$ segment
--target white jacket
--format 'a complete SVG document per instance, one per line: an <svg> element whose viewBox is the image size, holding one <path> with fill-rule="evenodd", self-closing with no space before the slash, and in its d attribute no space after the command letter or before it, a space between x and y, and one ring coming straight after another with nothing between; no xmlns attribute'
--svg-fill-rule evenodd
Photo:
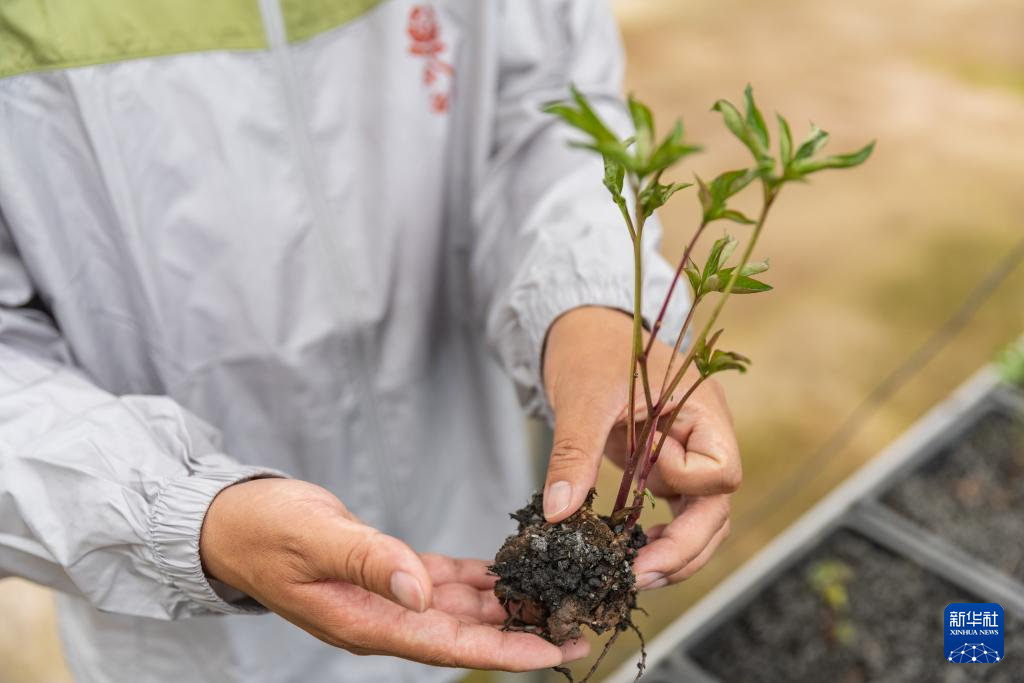
<svg viewBox="0 0 1024 683"><path fill-rule="evenodd" d="M388 658L357 658L323 644L252 603L206 581L197 553L200 524L211 500L224 486L253 477L287 475L330 488L362 519L423 551L489 557L511 527L506 513L524 503L530 484L516 393L530 411L545 412L538 365L545 331L558 314L583 304L631 308L631 259L626 229L602 186L600 160L565 147L569 132L537 109L576 82L619 127L627 127L620 99L621 50L609 9L598 0L467 0L418 5L407 0L54 0L0 4L0 576L19 575L60 590L60 624L69 664L79 681L434 681L454 674ZM651 231L647 303L655 307L670 275ZM671 312L666 337L686 313L681 300Z"/></svg>

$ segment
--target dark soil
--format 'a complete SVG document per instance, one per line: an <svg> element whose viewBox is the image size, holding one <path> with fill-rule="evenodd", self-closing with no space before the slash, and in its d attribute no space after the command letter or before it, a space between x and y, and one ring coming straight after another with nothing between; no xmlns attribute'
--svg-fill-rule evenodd
<svg viewBox="0 0 1024 683"><path fill-rule="evenodd" d="M494 591L509 615L505 625L507 629L535 633L556 645L581 637L583 625L600 634L611 629L624 630L632 625L631 613L636 607L635 579L631 565L636 553L648 540L638 524L628 534L621 523L613 527L610 518L597 515L592 509L593 490L585 503L573 516L555 524L546 523L543 516L541 494L534 494L530 504L511 515L518 523L518 533L508 538L498 552L490 570L499 577Z"/></svg>
<svg viewBox="0 0 1024 683"><path fill-rule="evenodd" d="M838 531L809 557L761 592L743 611L690 650L694 660L725 683L961 683L976 681L1019 683L1024 680L1024 624L1006 612L1005 644L1008 650L1003 663L970 665L948 663L944 658L943 621L945 605L954 602L983 602L977 598L852 532ZM837 615L813 586L812 575L823 562L850 568L843 582L848 604L840 616L846 628L845 638L835 638Z"/></svg>
<svg viewBox="0 0 1024 683"><path fill-rule="evenodd" d="M883 499L884 503L977 558L1024 582L1024 418L1012 418L1002 412L992 412L982 416L961 438L959 442L929 461L923 468L898 485Z"/></svg>

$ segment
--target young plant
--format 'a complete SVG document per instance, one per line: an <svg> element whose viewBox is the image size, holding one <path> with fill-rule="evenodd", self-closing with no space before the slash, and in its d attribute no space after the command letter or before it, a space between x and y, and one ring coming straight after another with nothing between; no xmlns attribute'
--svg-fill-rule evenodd
<svg viewBox="0 0 1024 683"><path fill-rule="evenodd" d="M664 173L702 148L686 143L681 119L662 139L657 136L651 109L632 96L627 102L636 133L624 140L613 133L597 114L583 94L573 87L571 100L548 105L545 109L586 136L569 144L599 153L604 161L604 184L621 214L632 243L634 270L633 328L627 413L627 461L612 515L616 520L625 515L627 530L635 524L641 512L646 483L668 436L654 440L656 426L663 417L673 422L692 393L712 375L729 370L745 372L750 360L738 353L717 348L723 332L715 327L727 300L734 294L757 294L772 288L755 277L768 270L768 261L752 262L751 258L770 212L784 186L824 170L858 166L870 156L874 142L851 154L821 156L829 134L813 125L807 138L795 148L788 121L778 114L778 156L772 152L769 130L748 85L744 94L744 113L727 100L718 100L711 109L720 113L727 128L749 150L753 161L749 167L722 173L708 183L695 176L701 208L700 219L682 255L657 317L652 321L649 338L644 343L642 241L647 220L676 193L693 183L661 183ZM653 384L648 361L677 285L684 273L692 293L691 311L676 335L672 358L659 385ZM692 260L693 251L708 225L719 220L752 227L737 263L729 265L739 241L728 235L715 241L702 268ZM753 219L730 206L730 199L753 183L760 186L761 209ZM699 306L713 300L715 304L686 354L676 363ZM697 369L697 379L674 401L676 392L692 365ZM637 406L643 401L642 420Z"/></svg>
<svg viewBox="0 0 1024 683"><path fill-rule="evenodd" d="M773 152L768 128L748 86L745 92L743 112L725 99L713 104L729 131L749 150L753 161L748 167L724 172L707 182L695 175L694 183L663 182L666 172L702 148L686 141L681 119L663 137L657 134L651 109L632 96L627 100L634 134L622 139L607 126L582 93L573 86L570 100L548 104L543 110L561 119L584 137L569 144L599 153L603 160L603 183L620 213L633 248L633 316L627 399L627 460L611 515L602 518L592 511L593 491L578 512L556 524L545 524L540 494L512 517L519 522L518 534L507 538L490 569L500 577L494 590L508 613L505 628L533 632L557 644L580 637L584 624L597 633L614 630L604 652L624 629L634 628L630 614L636 607L636 588L630 563L647 540L639 524L649 477L668 437L655 438L660 420L674 422L689 398L709 377L730 370L744 372L751 361L739 353L718 348L724 332L716 326L726 302L734 294L757 294L772 288L758 278L769 268L768 261L751 260L770 211L785 185L806 181L810 175L827 169L856 167L871 155L873 143L852 154L826 156L821 154L829 135L813 125L807 138L795 146L787 120L779 115L777 152ZM645 341L643 311L643 236L650 217L679 192L696 184L700 205L698 224L686 246ZM668 366L655 377L649 359L681 280L691 289L691 308L675 338ZM695 263L694 251L709 225L721 221L736 223L749 233L741 250L740 240L727 235L714 241L703 264ZM760 189L761 207L751 218L731 206L731 199L751 185ZM695 335L692 330L699 308L711 307ZM681 386L694 367L696 378L686 386ZM684 353L684 341L692 340Z"/></svg>
<svg viewBox="0 0 1024 683"><path fill-rule="evenodd" d="M827 611L826 636L829 641L841 645L849 645L856 636L856 629L849 615L850 601L848 586L855 577L853 569L839 559L823 559L811 566L808 572L807 580L811 589L824 605Z"/></svg>

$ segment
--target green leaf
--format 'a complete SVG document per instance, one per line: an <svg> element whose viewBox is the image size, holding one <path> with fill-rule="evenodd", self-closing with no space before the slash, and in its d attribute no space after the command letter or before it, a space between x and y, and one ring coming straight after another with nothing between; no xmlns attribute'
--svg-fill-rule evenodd
<svg viewBox="0 0 1024 683"><path fill-rule="evenodd" d="M618 142L618 138L604 123L591 106L587 99L577 87L573 84L570 89L573 99L586 119L590 122L597 133L592 135L599 141L614 141Z"/></svg>
<svg viewBox="0 0 1024 683"><path fill-rule="evenodd" d="M704 220L708 222L713 206L713 202L711 193L709 188L700 177L695 175L698 188L698 196L703 210Z"/></svg>
<svg viewBox="0 0 1024 683"><path fill-rule="evenodd" d="M722 218L734 220L743 215L738 212L734 215L725 216L727 200L750 184L759 175L758 171L751 169L740 169L725 172L716 177L707 188L701 199L704 221L708 222Z"/></svg>
<svg viewBox="0 0 1024 683"><path fill-rule="evenodd" d="M621 165L627 170L634 171L636 166L635 159L628 152L621 142L616 141L606 142L597 142L589 143L576 141L572 141L568 143L570 147L590 150L599 153L603 157Z"/></svg>
<svg viewBox="0 0 1024 683"><path fill-rule="evenodd" d="M727 235L714 242L711 249L702 274L705 281L720 270L723 263L725 263L737 246L737 239Z"/></svg>
<svg viewBox="0 0 1024 683"><path fill-rule="evenodd" d="M809 158L818 152L826 143L829 136L827 132L820 129L812 123L812 128L808 137L801 145L798 149L794 157L793 161Z"/></svg>
<svg viewBox="0 0 1024 683"><path fill-rule="evenodd" d="M712 110L721 113L726 127L742 142L748 146L749 134L748 128L739 112L732 103L724 99L720 99L712 106Z"/></svg>
<svg viewBox="0 0 1024 683"><path fill-rule="evenodd" d="M628 106L636 132L636 156L642 165L646 165L650 151L653 146L654 134L654 127L653 116L649 108L644 104L630 95L628 99Z"/></svg>
<svg viewBox="0 0 1024 683"><path fill-rule="evenodd" d="M790 127L787 120L782 116L777 114L779 133L780 158L784 171L790 164L792 160L792 137Z"/></svg>
<svg viewBox="0 0 1024 683"><path fill-rule="evenodd" d="M769 291L773 288L769 285L749 277L739 275L736 280L731 291L734 294L751 294Z"/></svg>
<svg viewBox="0 0 1024 683"><path fill-rule="evenodd" d="M624 201L621 193L623 185L625 172L624 166L608 156L604 156L604 186L608 189L616 203Z"/></svg>
<svg viewBox="0 0 1024 683"><path fill-rule="evenodd" d="M767 133L762 116L753 103L752 94L750 94L747 119L742 118L736 107L726 100L719 100L713 105L712 110L720 112L727 127L750 151L762 170L769 169L774 165L774 161L767 149Z"/></svg>
<svg viewBox="0 0 1024 683"><path fill-rule="evenodd" d="M654 128L653 115L650 109L643 103L638 100L631 94L628 99L628 106L636 130L638 134L645 134L652 139L654 132Z"/></svg>
<svg viewBox="0 0 1024 683"><path fill-rule="evenodd" d="M821 159L807 159L794 162L793 166L794 170L803 175L826 169L837 169L854 167L860 165L869 158L873 151L876 142L872 142L856 152L848 154L828 156Z"/></svg>
<svg viewBox="0 0 1024 683"><path fill-rule="evenodd" d="M674 183L667 185L660 184L656 181L652 181L644 187L639 196L639 200L642 212L645 218L650 216L655 210L665 204L672 195L680 190L691 186L691 183Z"/></svg>
<svg viewBox="0 0 1024 683"><path fill-rule="evenodd" d="M721 218L733 221L734 222L742 224L754 224L757 222L749 218L740 212L735 210L730 210L726 209L721 214Z"/></svg>
<svg viewBox="0 0 1024 683"><path fill-rule="evenodd" d="M745 89L744 94L746 109L746 123L755 136L760 145L761 151L766 152L769 146L769 136L764 119L754 100L753 95L752 86L748 84Z"/></svg>
<svg viewBox="0 0 1024 683"><path fill-rule="evenodd" d="M655 173L666 170L675 164L683 157L702 151L702 147L695 145L689 145L684 142L684 131L682 121L677 119L673 129L657 147L643 170L644 175Z"/></svg>
<svg viewBox="0 0 1024 683"><path fill-rule="evenodd" d="M694 361L700 375L705 378L717 373L730 370L736 370L744 374L751 362L748 358L736 352L722 351L713 348L723 330L719 330L707 344L698 343L694 356Z"/></svg>
<svg viewBox="0 0 1024 683"><path fill-rule="evenodd" d="M769 269L770 265L768 258L758 262L751 262L744 265L740 272L740 276L747 276L754 275L765 272Z"/></svg>
<svg viewBox="0 0 1024 683"><path fill-rule="evenodd" d="M701 284L702 279L701 275L692 260L684 266L684 271L690 282L695 298L700 296Z"/></svg>
<svg viewBox="0 0 1024 683"><path fill-rule="evenodd" d="M709 364L709 374L712 374L729 370L736 370L742 373L746 372L750 363L748 358L738 353L734 352L715 350L711 356Z"/></svg>
<svg viewBox="0 0 1024 683"><path fill-rule="evenodd" d="M656 506L655 496L653 494L649 489L645 488L644 493L645 498L649 500L651 504L653 510Z"/></svg>

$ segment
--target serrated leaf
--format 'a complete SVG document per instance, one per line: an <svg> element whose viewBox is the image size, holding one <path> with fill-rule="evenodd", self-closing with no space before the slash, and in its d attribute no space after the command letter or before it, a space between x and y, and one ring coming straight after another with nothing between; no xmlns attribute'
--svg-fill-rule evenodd
<svg viewBox="0 0 1024 683"><path fill-rule="evenodd" d="M766 151L769 146L769 136L764 119L754 100L753 95L752 86L748 84L745 89L744 94L746 109L746 123L755 136L761 147L761 151Z"/></svg>
<svg viewBox="0 0 1024 683"><path fill-rule="evenodd" d="M777 114L779 133L780 160L784 170L789 166L792 160L792 137L790 127L787 120L782 116Z"/></svg>
<svg viewBox="0 0 1024 683"><path fill-rule="evenodd" d="M826 169L837 169L854 167L860 165L869 158L873 151L876 142L871 142L863 148L854 153L839 155L828 156L821 159L807 159L794 162L794 170L804 175Z"/></svg>
<svg viewBox="0 0 1024 683"><path fill-rule="evenodd" d="M827 142L829 134L825 131L812 124L812 128L809 135L798 149L794 157L794 161L809 158L818 152Z"/></svg>

